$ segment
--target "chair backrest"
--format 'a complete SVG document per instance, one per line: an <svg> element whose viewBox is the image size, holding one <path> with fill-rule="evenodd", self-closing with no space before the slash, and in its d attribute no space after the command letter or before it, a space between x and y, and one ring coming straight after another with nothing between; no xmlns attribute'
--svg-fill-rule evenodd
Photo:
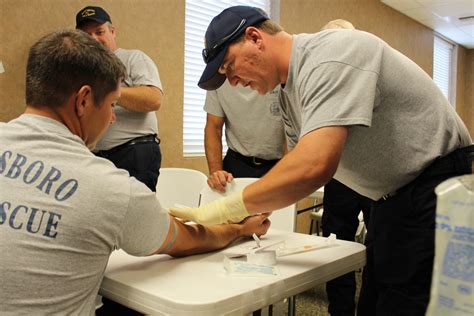
<svg viewBox="0 0 474 316"><path fill-rule="evenodd" d="M160 168L160 173L157 184L156 193L161 205L166 208L169 207L174 207L176 204L185 206L194 207L199 206L199 201L200 193L203 187L207 187L207 176L203 173L197 170L182 168Z"/></svg>
<svg viewBox="0 0 474 316"><path fill-rule="evenodd" d="M258 180L258 178L235 178L231 183L227 184L225 193L221 193L213 190L207 185L202 189L201 193L201 197L200 204L205 204L210 202L216 199L226 196L234 192L239 191L248 185ZM270 217L271 223L271 228L288 231L295 231L296 221L296 204L291 205L286 207L278 210L273 211L272 215Z"/></svg>

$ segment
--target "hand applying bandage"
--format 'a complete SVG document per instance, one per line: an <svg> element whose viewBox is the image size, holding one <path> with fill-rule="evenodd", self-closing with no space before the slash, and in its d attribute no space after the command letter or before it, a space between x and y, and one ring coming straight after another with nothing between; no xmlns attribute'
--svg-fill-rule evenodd
<svg viewBox="0 0 474 316"><path fill-rule="evenodd" d="M202 205L197 208L169 208L169 213L174 216L185 220L189 220L204 225L210 225L228 223L237 223L242 221L242 220L250 215L246 209L243 200L243 190L240 191L225 197L216 200L204 205Z"/></svg>

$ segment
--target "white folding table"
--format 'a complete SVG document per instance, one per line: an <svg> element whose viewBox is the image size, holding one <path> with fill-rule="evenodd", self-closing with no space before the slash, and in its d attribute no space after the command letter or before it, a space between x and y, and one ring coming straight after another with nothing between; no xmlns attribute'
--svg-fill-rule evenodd
<svg viewBox="0 0 474 316"><path fill-rule="evenodd" d="M146 314L157 315L245 315L307 290L327 281L365 266L365 248L362 244L338 240L335 246L277 258L277 265L280 275L264 277L234 276L227 275L223 267L224 255L241 251L255 245L255 241L246 239L220 251L176 259L163 254L147 257L133 257L122 251L116 251L111 255L100 290L101 295L126 306ZM267 235L262 237L262 244L285 240L287 247L292 247L323 242L325 238L315 236L270 229Z"/></svg>

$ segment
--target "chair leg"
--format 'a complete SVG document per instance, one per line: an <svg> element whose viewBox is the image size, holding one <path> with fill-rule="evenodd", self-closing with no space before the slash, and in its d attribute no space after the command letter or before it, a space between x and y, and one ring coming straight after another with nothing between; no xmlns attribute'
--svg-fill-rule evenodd
<svg viewBox="0 0 474 316"><path fill-rule="evenodd" d="M322 236L321 224L320 220L313 220L315 221L315 225L316 235L318 236Z"/></svg>

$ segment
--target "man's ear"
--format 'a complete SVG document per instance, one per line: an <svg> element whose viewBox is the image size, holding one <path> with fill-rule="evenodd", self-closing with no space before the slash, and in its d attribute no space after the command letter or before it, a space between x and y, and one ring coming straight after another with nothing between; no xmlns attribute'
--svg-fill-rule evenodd
<svg viewBox="0 0 474 316"><path fill-rule="evenodd" d="M116 27L113 25L111 25L110 28L110 30L112 34L114 39L116 38Z"/></svg>
<svg viewBox="0 0 474 316"><path fill-rule="evenodd" d="M254 44L256 44L260 45L262 41L262 36L261 32L258 28L250 26L249 28L248 26L245 32L245 38L250 41Z"/></svg>
<svg viewBox="0 0 474 316"><path fill-rule="evenodd" d="M76 94L75 101L75 110L78 117L82 117L89 108L89 107L94 106L94 103L92 91L91 87L89 85L85 85L80 88Z"/></svg>

